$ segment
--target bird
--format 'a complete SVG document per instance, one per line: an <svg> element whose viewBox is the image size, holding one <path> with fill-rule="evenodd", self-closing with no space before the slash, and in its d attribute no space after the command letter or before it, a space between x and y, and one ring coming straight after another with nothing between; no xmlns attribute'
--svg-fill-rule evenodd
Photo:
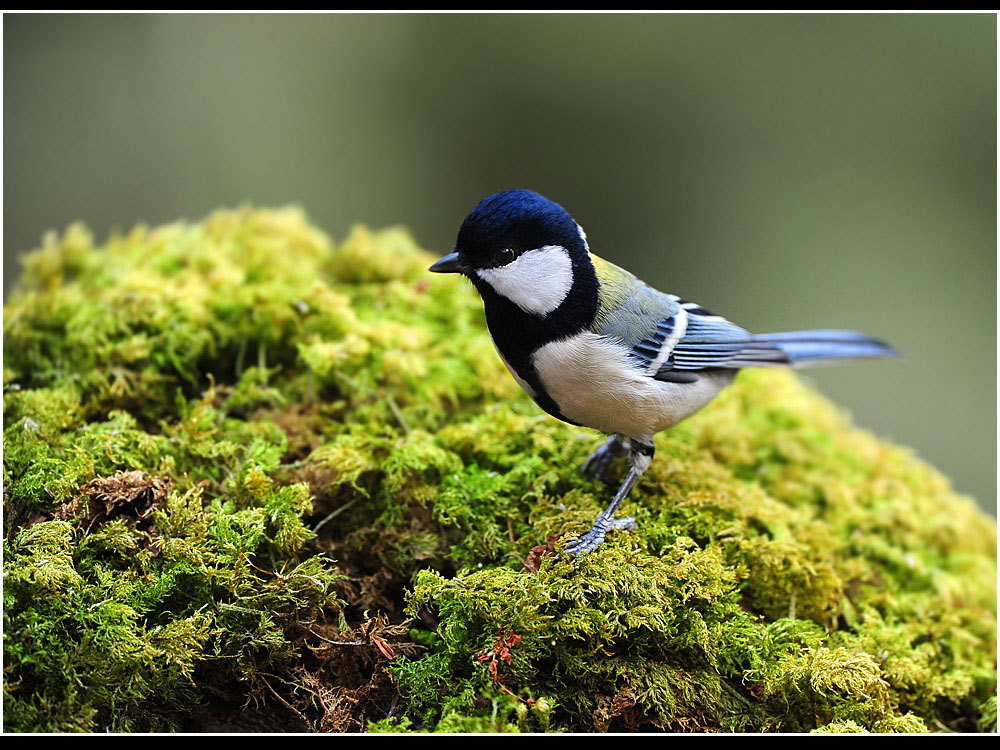
<svg viewBox="0 0 1000 750"><path fill-rule="evenodd" d="M582 465L585 476L604 482L616 460L628 456L629 468L622 485L590 529L562 549L573 558L595 551L612 531L636 531L633 517L616 518L620 506L654 457L654 436L695 414L732 382L740 369L754 367L798 367L835 361L899 356L888 344L850 330L814 330L756 335L693 302L654 289L629 272L591 253L585 232L564 207L529 189L509 189L482 199L462 222L453 251L431 265L429 272L460 274L470 280L482 298L488 330L500 358L515 380L544 412L569 424L596 429L609 437Z"/></svg>

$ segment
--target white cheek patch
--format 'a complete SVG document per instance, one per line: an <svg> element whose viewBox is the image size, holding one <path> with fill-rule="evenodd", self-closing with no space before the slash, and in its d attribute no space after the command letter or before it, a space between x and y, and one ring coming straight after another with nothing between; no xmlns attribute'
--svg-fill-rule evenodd
<svg viewBox="0 0 1000 750"><path fill-rule="evenodd" d="M562 246L548 245L524 253L512 262L502 267L479 270L475 272L498 293L529 313L544 316L558 308L568 295L573 285L572 263L568 251Z"/></svg>

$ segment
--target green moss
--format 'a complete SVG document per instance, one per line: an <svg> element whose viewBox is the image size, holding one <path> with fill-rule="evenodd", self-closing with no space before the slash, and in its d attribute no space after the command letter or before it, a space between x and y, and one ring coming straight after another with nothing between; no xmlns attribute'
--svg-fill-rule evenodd
<svg viewBox="0 0 1000 750"><path fill-rule="evenodd" d="M910 453L854 428L843 415L788 372L749 371L696 417L657 438L657 457L623 509L639 521L639 532L617 535L583 560L553 560L567 539L587 529L613 488L584 482L577 469L602 438L541 415L509 377L491 346L478 297L460 280L426 276L430 259L404 231L356 229L336 248L296 210L216 213L200 224L135 229L98 247L80 225L25 257L25 274L4 309L4 710L9 732L228 728L257 711L267 729L430 731L726 730L731 731L996 731L995 524Z"/></svg>

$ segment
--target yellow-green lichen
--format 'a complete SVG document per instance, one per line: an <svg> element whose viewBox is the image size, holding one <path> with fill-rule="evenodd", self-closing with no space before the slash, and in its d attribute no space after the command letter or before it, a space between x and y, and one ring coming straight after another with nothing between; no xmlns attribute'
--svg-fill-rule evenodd
<svg viewBox="0 0 1000 750"><path fill-rule="evenodd" d="M492 350L478 297L463 281L426 275L431 258L403 231L357 228L337 247L295 210L240 210L215 214L199 224L136 229L98 246L80 224L25 257L25 274L4 308L4 712L7 730L229 729L245 703L259 707L257 729L424 731L728 730L733 731L994 731L996 722L995 524L910 453L861 431L789 372L747 371L705 411L657 439L657 458L622 509L639 521L639 532L616 535L585 559L552 561L565 536L586 530L614 487L585 482L578 467L602 438L544 416L518 389Z"/></svg>

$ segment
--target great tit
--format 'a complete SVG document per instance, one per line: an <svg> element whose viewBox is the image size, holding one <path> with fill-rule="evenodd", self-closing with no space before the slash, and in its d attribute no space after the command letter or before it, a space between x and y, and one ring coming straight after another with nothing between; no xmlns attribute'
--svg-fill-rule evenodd
<svg viewBox="0 0 1000 750"><path fill-rule="evenodd" d="M472 281L483 299L489 332L499 355L515 380L546 413L571 424L594 428L611 436L584 464L584 473L602 481L615 458L628 454L631 467L620 489L589 531L564 548L568 555L583 555L597 548L611 530L635 530L634 518L614 518L620 505L654 456L653 437L699 411L733 380L738 370L748 367L799 366L837 360L893 356L895 352L883 343L853 331L825 330L755 335L692 302L653 289L628 272L591 253L584 231L563 207L530 190L512 189L485 198L468 214L460 228L454 250L429 268L434 273L460 273Z"/></svg>

